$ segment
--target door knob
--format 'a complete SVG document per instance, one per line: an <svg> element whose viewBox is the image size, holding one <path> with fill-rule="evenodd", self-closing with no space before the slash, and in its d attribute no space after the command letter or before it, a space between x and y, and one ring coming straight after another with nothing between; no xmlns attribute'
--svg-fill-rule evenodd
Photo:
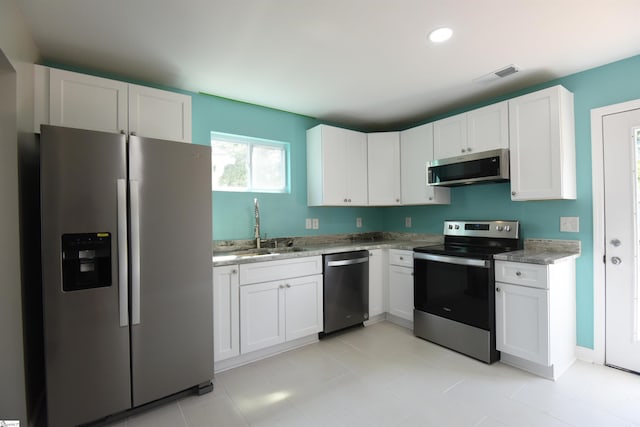
<svg viewBox="0 0 640 427"><path fill-rule="evenodd" d="M619 247L621 245L621 241L619 239L615 238L610 241L610 244L615 247Z"/></svg>
<svg viewBox="0 0 640 427"><path fill-rule="evenodd" d="M617 265L621 264L622 260L618 257L612 257L611 260L612 264Z"/></svg>

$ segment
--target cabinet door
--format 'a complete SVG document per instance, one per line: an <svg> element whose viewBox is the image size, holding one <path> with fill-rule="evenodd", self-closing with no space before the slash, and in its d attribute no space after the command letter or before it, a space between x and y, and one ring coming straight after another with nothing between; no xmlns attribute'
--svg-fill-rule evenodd
<svg viewBox="0 0 640 427"><path fill-rule="evenodd" d="M380 133L371 133L367 135L368 179L368 199L369 205L387 206L400 204L400 143L399 132L384 132Z"/></svg>
<svg viewBox="0 0 640 427"><path fill-rule="evenodd" d="M239 293L238 266L236 265L213 267L213 270L214 344L214 361L216 362L236 356L240 354L239 341Z"/></svg>
<svg viewBox="0 0 640 427"><path fill-rule="evenodd" d="M413 321L413 311L414 307L413 294L413 268L390 265L389 268L389 313L398 317L411 321Z"/></svg>
<svg viewBox="0 0 640 427"><path fill-rule="evenodd" d="M349 138L346 147L346 162L343 164L346 169L346 181L348 205L352 205L363 206L368 204L368 180L367 157L367 138L366 134L360 132L348 131ZM331 168L328 173L332 173Z"/></svg>
<svg viewBox="0 0 640 427"><path fill-rule="evenodd" d="M427 163L433 159L433 124L429 123L400 132L400 141L401 201L403 205L438 204L450 204L450 188L427 185Z"/></svg>
<svg viewBox="0 0 640 427"><path fill-rule="evenodd" d="M505 101L467 112L468 130L468 143L467 152L479 152L496 149L505 148L509 148L509 121L508 102Z"/></svg>
<svg viewBox="0 0 640 427"><path fill-rule="evenodd" d="M450 117L434 122L434 158L438 160L446 158L458 156L467 152L468 143L467 142L467 115L465 113Z"/></svg>
<svg viewBox="0 0 640 427"><path fill-rule="evenodd" d="M192 125L191 110L191 96L137 85L129 85L129 130L133 135L184 142L191 142L191 129Z"/></svg>
<svg viewBox="0 0 640 427"><path fill-rule="evenodd" d="M322 149L321 156L321 173L322 199L321 204L326 205L348 205L347 186L348 173L347 146L350 142L349 138L350 134L347 130L325 126L321 126L321 140L320 144Z"/></svg>
<svg viewBox="0 0 640 427"><path fill-rule="evenodd" d="M49 120L52 125L69 127L116 133L128 131L127 109L128 85L122 82L51 68L50 75Z"/></svg>
<svg viewBox="0 0 640 427"><path fill-rule="evenodd" d="M285 308L286 312L285 319L286 331L285 335L287 341L315 334L322 331L323 327L323 275L308 276L284 280L285 292Z"/></svg>
<svg viewBox="0 0 640 427"><path fill-rule="evenodd" d="M512 200L576 199L574 118L573 113L573 95L561 86L546 89L509 100L510 142L510 165Z"/></svg>
<svg viewBox="0 0 640 427"><path fill-rule="evenodd" d="M549 339L549 291L547 290L496 282L496 346L498 350L545 366L550 366Z"/></svg>
<svg viewBox="0 0 640 427"><path fill-rule="evenodd" d="M283 282L268 282L240 287L240 318L241 330L240 341L242 354L279 344L285 342L285 331L284 286Z"/></svg>
<svg viewBox="0 0 640 427"><path fill-rule="evenodd" d="M385 268L384 251L381 249L377 249L369 251L369 318L379 315L385 312L385 276L384 272Z"/></svg>

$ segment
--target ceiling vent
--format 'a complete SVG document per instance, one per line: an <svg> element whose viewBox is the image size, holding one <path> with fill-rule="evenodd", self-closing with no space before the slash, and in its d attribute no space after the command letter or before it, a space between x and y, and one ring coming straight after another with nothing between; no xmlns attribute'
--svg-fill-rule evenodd
<svg viewBox="0 0 640 427"><path fill-rule="evenodd" d="M485 75L480 77L473 80L475 83L482 84L487 84L514 74L520 71L520 67L514 64L511 64L498 70Z"/></svg>

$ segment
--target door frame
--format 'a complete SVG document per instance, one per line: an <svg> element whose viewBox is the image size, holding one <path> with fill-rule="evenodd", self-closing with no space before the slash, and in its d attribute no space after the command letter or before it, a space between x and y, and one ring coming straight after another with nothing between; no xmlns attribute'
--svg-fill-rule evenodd
<svg viewBox="0 0 640 427"><path fill-rule="evenodd" d="M593 281L594 303L594 347L592 355L581 359L590 360L594 363L605 364L605 328L606 324L605 309L605 295L606 285L604 257L606 252L605 231L604 172L604 141L602 120L604 116L620 113L631 110L640 109L640 99L630 101L597 108L591 110L591 137L592 159L592 195L593 217Z"/></svg>

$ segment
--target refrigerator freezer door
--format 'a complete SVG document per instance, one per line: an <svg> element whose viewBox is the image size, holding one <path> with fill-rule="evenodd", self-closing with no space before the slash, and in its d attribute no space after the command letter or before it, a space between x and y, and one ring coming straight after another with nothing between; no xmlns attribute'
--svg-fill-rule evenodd
<svg viewBox="0 0 640 427"><path fill-rule="evenodd" d="M138 266L132 265L132 275L139 268L139 298L133 298L136 289L132 289L132 312L139 314L139 319L133 319L131 328L133 399L134 407L211 380L213 376L212 278L211 257L212 244L211 161L210 147L142 138L132 136L129 141L130 177L130 191L137 192L136 209L140 218L131 218L131 224L138 224L137 230L131 229L132 260L138 257Z"/></svg>
<svg viewBox="0 0 640 427"><path fill-rule="evenodd" d="M118 180L126 178L126 143L124 135L110 134L42 125L41 140L41 192L43 289L46 381L49 427L79 425L131 407L129 330L128 326L121 327L120 286L120 267L117 255L121 243L118 228ZM69 284L63 292L63 277L74 282ZM65 275L62 271L63 263L68 268ZM110 264L110 272L103 269ZM63 261L63 252L68 258Z"/></svg>

